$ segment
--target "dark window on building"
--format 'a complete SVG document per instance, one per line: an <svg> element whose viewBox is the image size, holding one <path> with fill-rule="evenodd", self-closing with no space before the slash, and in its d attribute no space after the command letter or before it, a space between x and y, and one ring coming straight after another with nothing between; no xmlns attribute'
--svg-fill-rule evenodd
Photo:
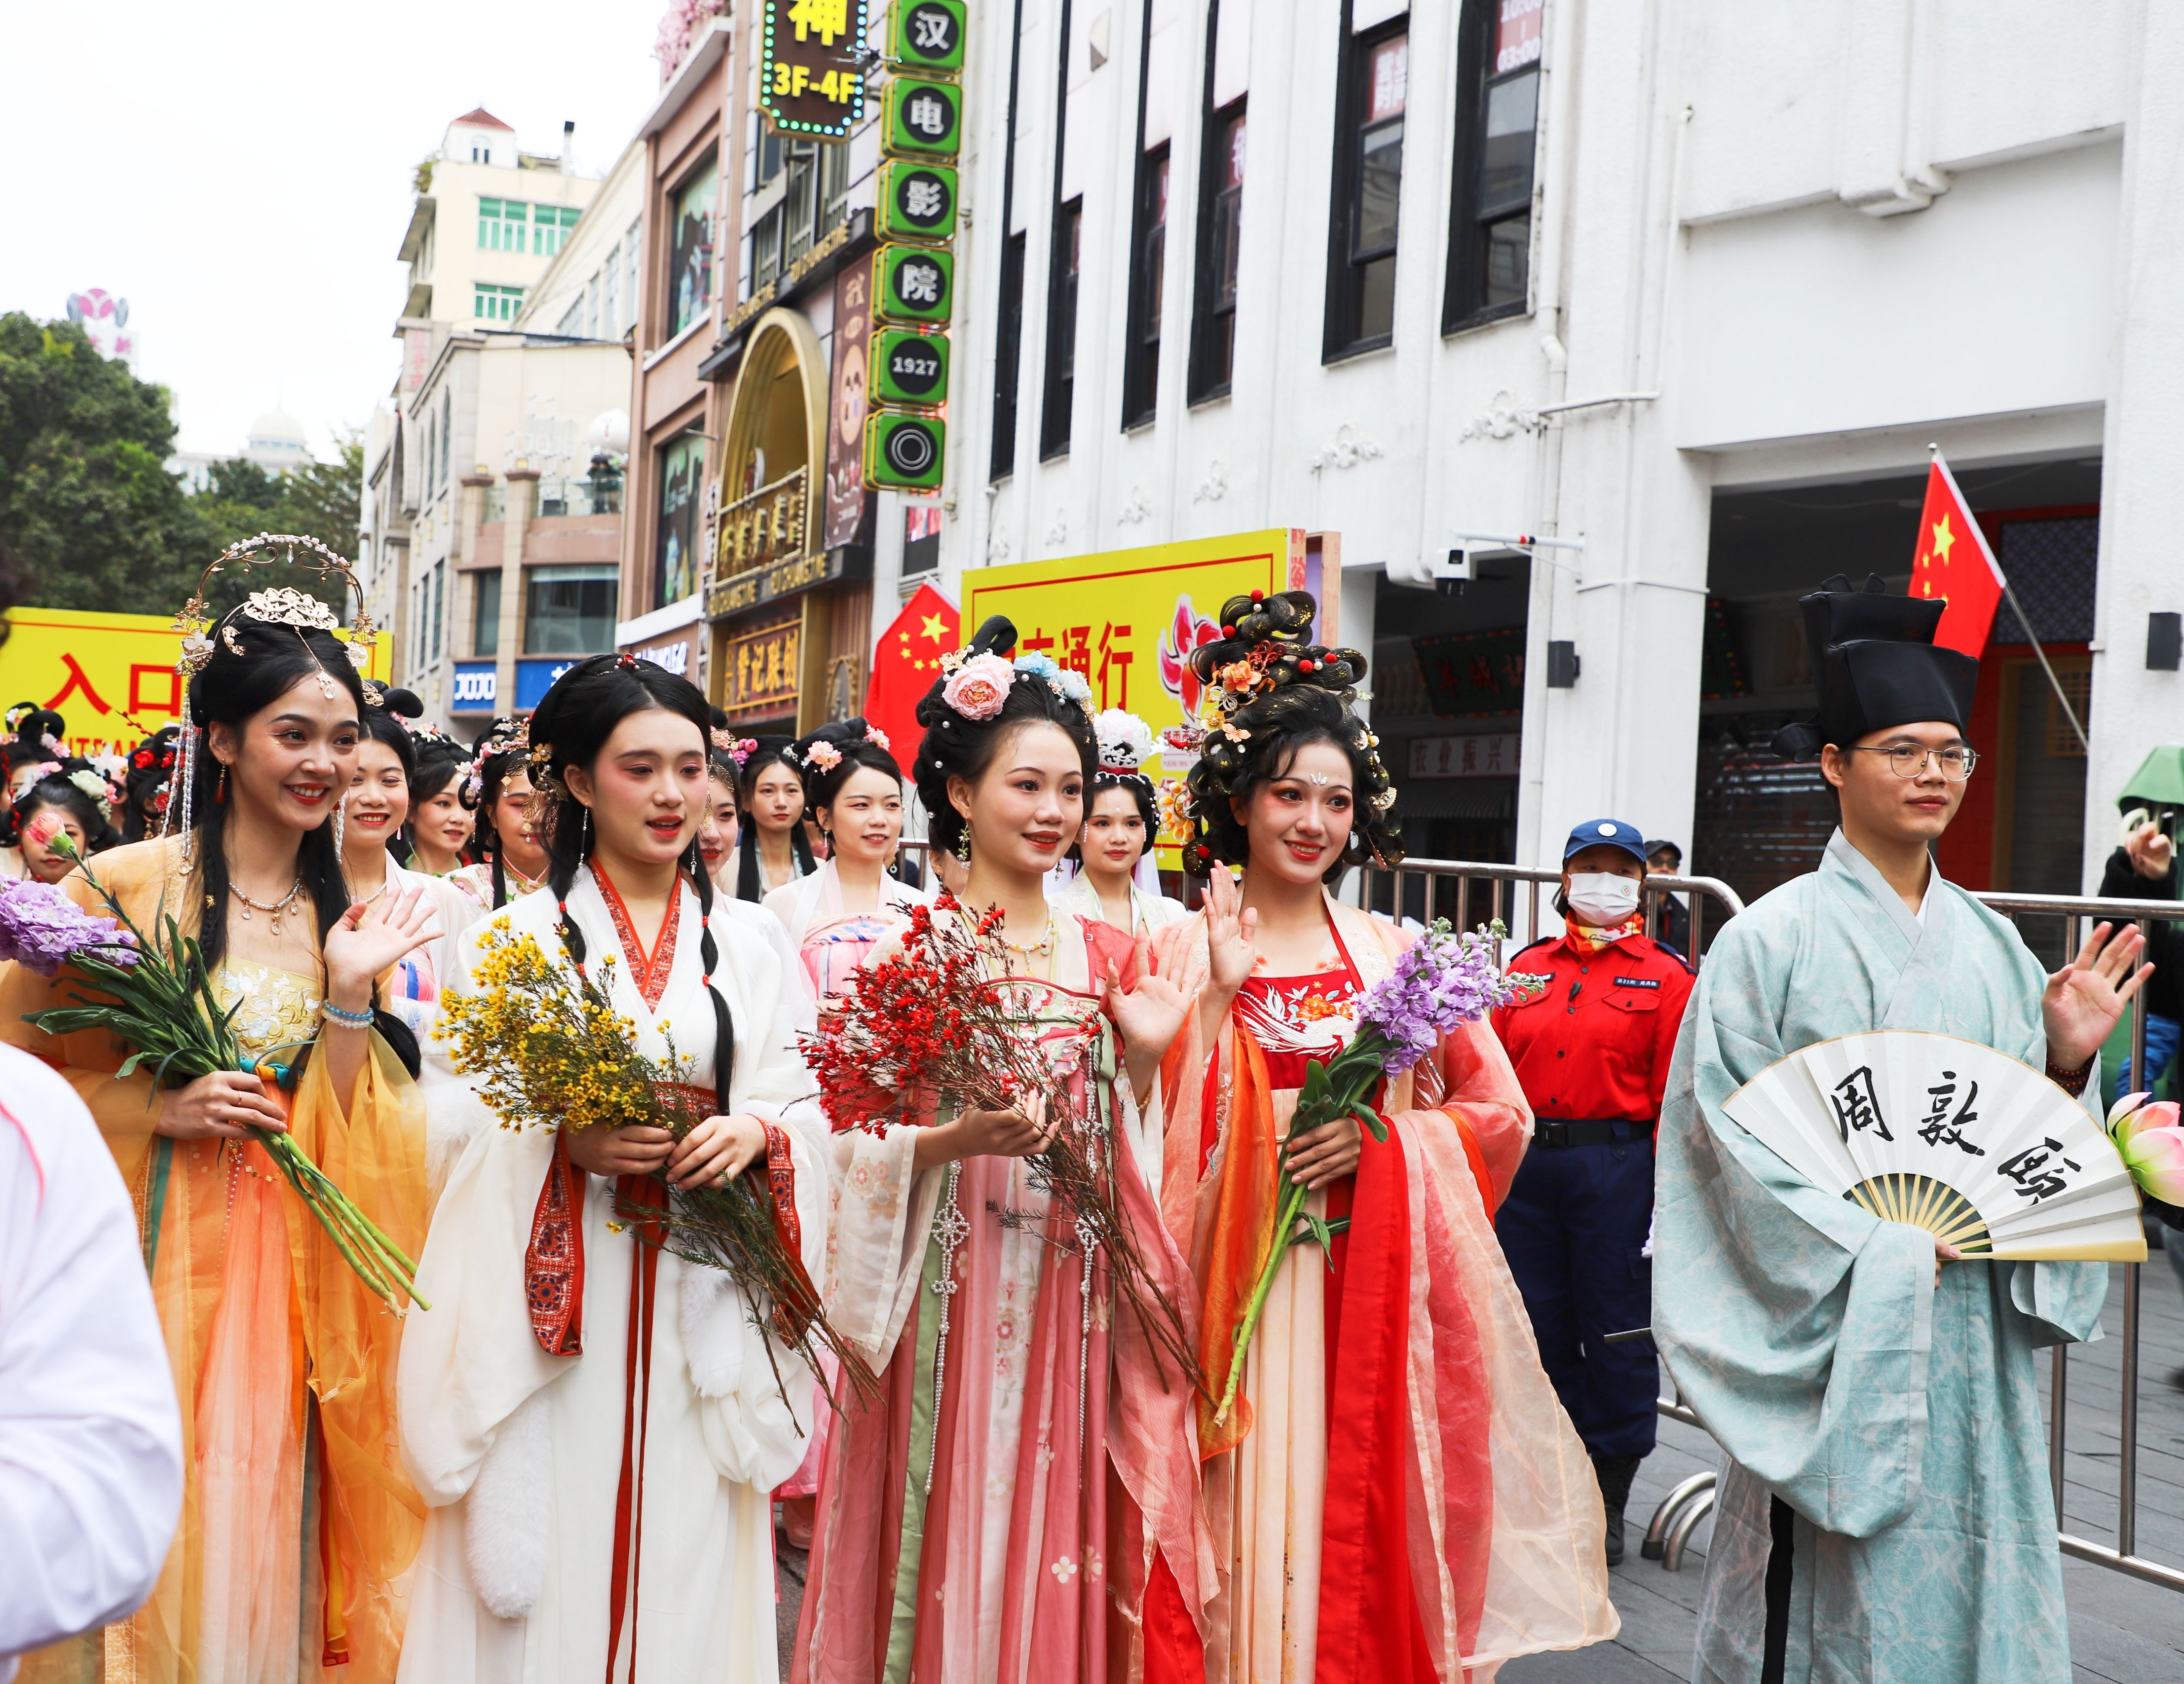
<svg viewBox="0 0 2184 1684"><path fill-rule="evenodd" d="M1077 323L1083 200L1080 196L1058 206L1055 220L1046 340L1046 376L1041 435L1041 458L1045 460L1067 453L1070 446Z"/></svg>
<svg viewBox="0 0 2184 1684"><path fill-rule="evenodd" d="M705 438L694 428L677 436L659 452L658 462L660 499L656 537L654 606L660 606L694 594L698 588L699 570L698 515L705 460ZM611 647L611 638L599 647Z"/></svg>
<svg viewBox="0 0 2184 1684"><path fill-rule="evenodd" d="M1024 270L1028 242L1024 231L1012 232L1024 0L1015 0L1011 26L1001 223L1004 242L996 314L997 337L989 468L991 479L999 480L1013 473L1022 359ZM1063 39L1067 39L1066 6Z"/></svg>
<svg viewBox="0 0 2184 1684"><path fill-rule="evenodd" d="M1444 332L1523 311L1527 306L1539 97L1541 6L1539 0L1470 0L1464 8L1459 57L1457 137L1449 260L1443 315Z"/></svg>
<svg viewBox="0 0 2184 1684"><path fill-rule="evenodd" d="M473 655L479 657L497 657L503 583L501 572L496 569L475 573L475 603Z"/></svg>
<svg viewBox="0 0 2184 1684"><path fill-rule="evenodd" d="M618 569L613 563L537 566L526 570L526 605L523 653L528 655L588 655L612 650L617 609Z"/></svg>
<svg viewBox="0 0 2184 1684"><path fill-rule="evenodd" d="M847 217L848 142L771 137L772 169L767 170L769 141L761 141L760 184L769 183L785 164L787 177L781 199L755 220L750 233L752 288L755 294L772 291L781 276Z"/></svg>
<svg viewBox="0 0 2184 1684"><path fill-rule="evenodd" d="M1227 393L1232 379L1246 125L1245 103L1240 99L1212 115L1207 123L1208 141L1202 155L1196 309L1195 313L1190 385L1192 402Z"/></svg>
<svg viewBox="0 0 2184 1684"><path fill-rule="evenodd" d="M1345 67L1337 115L1337 148L1324 356L1328 360L1387 344L1392 338L1397 242L1407 86L1407 35L1401 20L1390 28L1368 36L1344 37Z"/></svg>
<svg viewBox="0 0 2184 1684"><path fill-rule="evenodd" d="M1018 390L1021 377L1026 232L1019 231L1009 237L1003 251L999 304L990 478L999 481L1013 472L1018 415Z"/></svg>
<svg viewBox="0 0 2184 1684"><path fill-rule="evenodd" d="M1166 143L1141 155L1134 230L1128 337L1125 349L1124 427L1134 427L1150 421L1156 414L1163 304L1163 281L1169 179L1169 151Z"/></svg>
<svg viewBox="0 0 2184 1684"><path fill-rule="evenodd" d="M939 562L939 539L943 511L940 505L912 503L905 505L905 542L900 571L904 577L936 571Z"/></svg>

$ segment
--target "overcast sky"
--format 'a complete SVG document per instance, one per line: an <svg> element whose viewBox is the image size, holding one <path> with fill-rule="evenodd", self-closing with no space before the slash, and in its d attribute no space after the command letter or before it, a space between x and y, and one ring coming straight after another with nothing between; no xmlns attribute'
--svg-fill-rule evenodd
<svg viewBox="0 0 2184 1684"><path fill-rule="evenodd" d="M330 455L336 427L360 425L392 384L399 360L392 335L405 272L395 256L410 215L413 166L438 147L448 121L480 105L514 126L523 150L558 155L563 120L575 120L577 168L604 176L659 90L652 45L665 0L530 0L520 7L460 0L387 0L343 8L231 0L205 7L119 0L101 8L60 12L0 56L0 165L8 182L8 230L0 238L0 310L60 318L70 293L98 287L129 301L141 374L173 391L181 449L238 454L251 421L278 404L303 423L318 454Z"/></svg>

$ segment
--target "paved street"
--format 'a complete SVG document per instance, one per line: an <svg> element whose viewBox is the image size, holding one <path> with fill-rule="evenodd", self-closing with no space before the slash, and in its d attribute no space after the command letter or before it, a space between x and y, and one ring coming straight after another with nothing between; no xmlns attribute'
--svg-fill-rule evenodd
<svg viewBox="0 0 2184 1684"><path fill-rule="evenodd" d="M1624 1629L1616 1641L1581 1653L1529 1657L1502 1670L1502 1684L1667 1684L1691 1677L1696 1601L1712 1523L1702 1523L1678 1574L1639 1558L1637 1543L1646 1521L1667 1491L1693 1472L1719 1466L1719 1452L1707 1435L1676 1422L1663 1421L1658 1449L1643 1465L1632 1494L1630 1553L1612 1576ZM2184 1395L2166 1377L2184 1363L2184 1293L2166 1263L2158 1258L2142 1271L2142 1339L2137 1524L2137 1552L2165 1564L2184 1564ZM2184 1595L2066 1557L2064 1567L2076 1684L2144 1684L2184 1676ZM2093 1542L2114 1543L2116 1508L2122 1270L2117 1269L2104 1319L2110 1338L2076 1352L2070 1361L2065 1514L2070 1531Z"/></svg>

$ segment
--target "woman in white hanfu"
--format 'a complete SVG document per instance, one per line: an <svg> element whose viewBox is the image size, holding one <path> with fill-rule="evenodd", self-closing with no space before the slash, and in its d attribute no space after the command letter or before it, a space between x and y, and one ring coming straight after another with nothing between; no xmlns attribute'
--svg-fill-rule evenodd
<svg viewBox="0 0 2184 1684"><path fill-rule="evenodd" d="M602 655L575 666L550 690L531 722L534 772L550 806L549 884L470 932L449 996L470 991L482 937L499 923L610 983L615 1008L637 1023L640 1047L664 1058L669 1034L717 1112L678 1143L663 1130L504 1130L444 1063L431 1077L428 1108L435 1133L463 1135L420 1265L421 1310L405 1331L399 1385L404 1458L431 1509L399 1677L408 1684L538 1684L775 1679L777 1667L770 1492L803 1458L814 1391L808 1369L760 1328L770 1311L727 1276L645 1244L615 1207L745 1173L766 1176L777 1228L818 1281L826 1241L827 1185L792 1030L800 988L782 950L724 913L694 852L705 797L707 707L697 689L650 662Z"/></svg>

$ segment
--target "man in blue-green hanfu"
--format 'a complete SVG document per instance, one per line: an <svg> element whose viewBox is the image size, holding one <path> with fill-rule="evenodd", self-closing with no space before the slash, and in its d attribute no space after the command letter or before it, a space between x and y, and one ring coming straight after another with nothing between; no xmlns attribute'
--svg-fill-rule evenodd
<svg viewBox="0 0 2184 1684"><path fill-rule="evenodd" d="M2058 1544L2032 1357L2035 1347L2098 1337L2108 1264L1966 1261L1922 1229L1887 1222L1805 1181L1721 1110L1734 1092L1787 1054L1822 1040L1882 1029L1928 1030L1975 1040L2040 1068L2071 1092L2084 1093L2098 1049L2144 977L2136 929L2109 941L2103 924L2065 969L2048 977L2010 924L1938 876L1929 851L1958 808L1976 758L1966 740L1977 662L1931 643L1942 605L1831 582L1802 603L1820 694L1819 718L1777 738L1778 750L1819 761L1842 815L1818 871L1785 884L1725 925L1708 955L1684 1022L1659 1129L1653 1330L1677 1387L1726 1452L1702 1600L1695 1678L1702 1684L2070 1684L2070 1667Z"/></svg>

